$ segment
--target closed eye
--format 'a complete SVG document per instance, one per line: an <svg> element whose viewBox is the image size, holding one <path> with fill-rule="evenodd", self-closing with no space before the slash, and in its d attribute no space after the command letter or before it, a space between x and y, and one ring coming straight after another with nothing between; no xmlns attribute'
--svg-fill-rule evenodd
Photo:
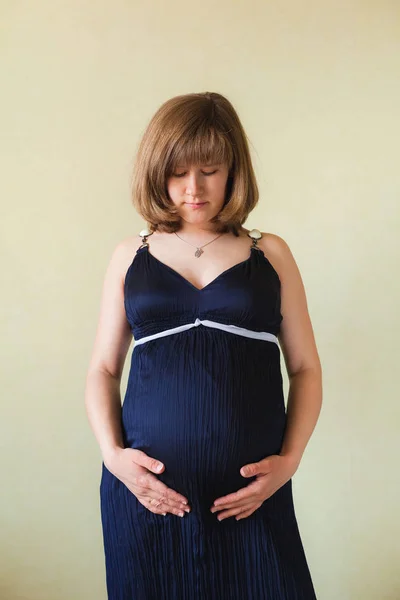
<svg viewBox="0 0 400 600"><path fill-rule="evenodd" d="M206 176L210 176L216 173L219 170L216 170L212 172L201 172ZM174 177L182 177L187 173L185 172L183 173L177 174L173 174Z"/></svg>

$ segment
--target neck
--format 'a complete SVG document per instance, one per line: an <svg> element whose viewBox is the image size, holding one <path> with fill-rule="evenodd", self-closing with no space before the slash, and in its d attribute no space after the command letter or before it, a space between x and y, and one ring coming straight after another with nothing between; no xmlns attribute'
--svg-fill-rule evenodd
<svg viewBox="0 0 400 600"><path fill-rule="evenodd" d="M206 224L198 224L184 223L176 233L195 237L197 236L199 237L206 236L212 234L217 235L214 224L204 223Z"/></svg>

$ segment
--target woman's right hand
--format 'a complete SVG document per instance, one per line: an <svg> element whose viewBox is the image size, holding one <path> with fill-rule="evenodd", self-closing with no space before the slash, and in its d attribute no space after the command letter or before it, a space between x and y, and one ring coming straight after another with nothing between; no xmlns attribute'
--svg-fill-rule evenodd
<svg viewBox="0 0 400 600"><path fill-rule="evenodd" d="M111 454L104 459L104 463L108 470L123 483L134 494L141 504L154 513L164 515L168 512L180 516L184 516L185 512L190 512L190 508L185 497L168 487L156 477L153 473L161 473L165 469L164 465L157 460L149 456L139 449L125 448L118 448ZM159 464L163 465L161 469L156 469Z"/></svg>

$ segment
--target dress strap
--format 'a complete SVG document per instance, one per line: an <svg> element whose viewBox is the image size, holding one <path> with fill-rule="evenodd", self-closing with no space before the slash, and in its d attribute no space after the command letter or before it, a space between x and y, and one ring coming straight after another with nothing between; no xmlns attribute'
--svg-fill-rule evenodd
<svg viewBox="0 0 400 600"><path fill-rule="evenodd" d="M148 247L149 245L147 239L153 232L146 228L142 230L141 230L139 234L142 238L142 243L140 247L137 249L139 250L145 247Z"/></svg>
<svg viewBox="0 0 400 600"><path fill-rule="evenodd" d="M253 229L246 234L252 239L252 248L256 248L259 249L258 245L258 240L262 237L262 233L257 229ZM141 230L139 234L142 238L142 243L138 250L144 247L148 247L149 245L147 239L153 232L146 228Z"/></svg>
<svg viewBox="0 0 400 600"><path fill-rule="evenodd" d="M254 248L261 249L257 246L258 240L262 237L262 233L257 229L253 229L247 233L247 235L252 239L252 243L253 242L251 247Z"/></svg>

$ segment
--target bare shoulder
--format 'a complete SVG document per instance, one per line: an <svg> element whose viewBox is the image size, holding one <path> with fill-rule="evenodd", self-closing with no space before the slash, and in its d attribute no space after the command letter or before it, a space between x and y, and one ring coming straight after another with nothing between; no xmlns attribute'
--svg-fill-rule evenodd
<svg viewBox="0 0 400 600"><path fill-rule="evenodd" d="M289 246L283 238L276 234L268 232L262 232L262 237L259 243L261 246L263 243L267 250L268 250L274 254L282 255L289 250Z"/></svg>
<svg viewBox="0 0 400 600"><path fill-rule="evenodd" d="M321 367L315 341L313 329L308 309L307 299L301 275L295 259L286 241L280 236L265 232L259 242L259 247L263 250L265 255L271 263L278 274L281 282L281 313L283 317L279 334L279 340L283 351L289 377L304 369L314 369L319 372Z"/></svg>
<svg viewBox="0 0 400 600"><path fill-rule="evenodd" d="M141 246L142 242L142 237L139 235L134 235L125 238L118 243L115 250L119 252L122 256L125 253L133 257L137 249Z"/></svg>
<svg viewBox="0 0 400 600"><path fill-rule="evenodd" d="M276 234L268 232L262 232L262 237L258 243L259 246L278 274L281 280L285 279L288 272L296 266L294 258L289 246L285 240L280 236Z"/></svg>
<svg viewBox="0 0 400 600"><path fill-rule="evenodd" d="M140 235L133 235L125 238L116 244L113 251L110 262L110 267L119 277L123 281L124 281L126 273L135 256L136 252L142 243L142 239Z"/></svg>

